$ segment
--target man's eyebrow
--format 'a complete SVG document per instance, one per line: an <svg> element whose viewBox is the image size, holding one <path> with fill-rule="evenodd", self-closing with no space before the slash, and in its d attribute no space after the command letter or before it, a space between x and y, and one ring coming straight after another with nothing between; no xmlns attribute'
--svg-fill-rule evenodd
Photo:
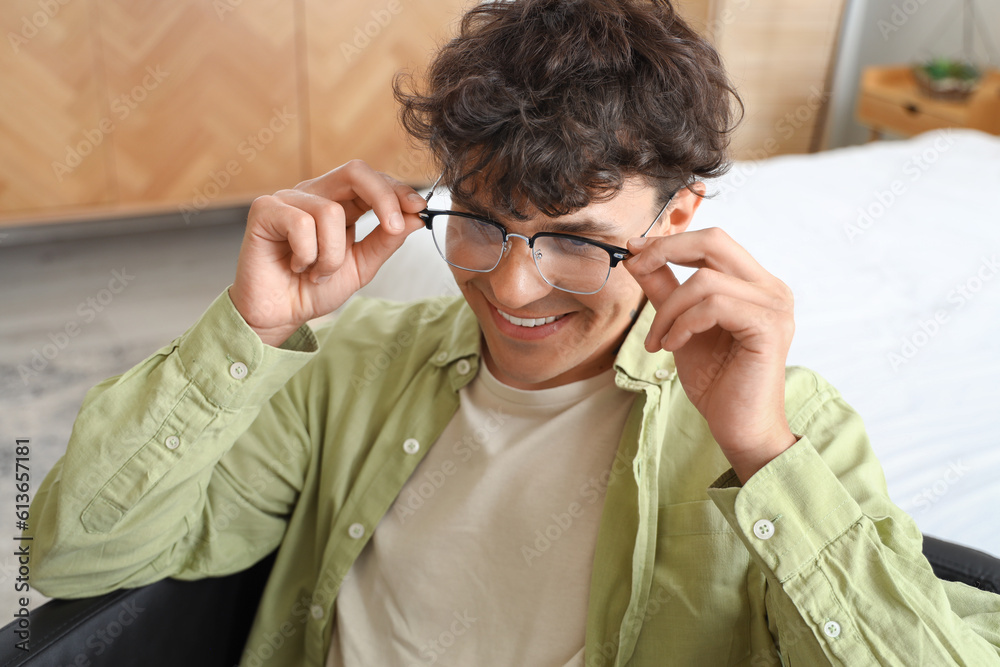
<svg viewBox="0 0 1000 667"><path fill-rule="evenodd" d="M543 222L539 231L555 232L573 234L584 236L599 236L608 237L616 235L619 230L615 224L588 217L576 220L558 221L547 221ZM474 215L491 220L496 220L486 210L473 203L455 198L451 202Z"/></svg>
<svg viewBox="0 0 1000 667"><path fill-rule="evenodd" d="M456 205L465 211L474 215L485 218L489 220L494 220L494 218L483 208L474 203L453 196L451 200L453 207Z"/></svg>
<svg viewBox="0 0 1000 667"><path fill-rule="evenodd" d="M548 223L545 225L546 231L558 232L583 235L611 236L618 232L617 226L612 223L605 222L591 218L583 218L578 220L564 221Z"/></svg>

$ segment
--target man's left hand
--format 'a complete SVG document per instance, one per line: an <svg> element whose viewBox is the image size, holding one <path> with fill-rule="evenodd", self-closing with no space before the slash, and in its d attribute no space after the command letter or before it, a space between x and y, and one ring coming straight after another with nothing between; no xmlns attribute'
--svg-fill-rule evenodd
<svg viewBox="0 0 1000 667"><path fill-rule="evenodd" d="M673 352L678 375L686 394L706 420L713 435L742 483L797 440L787 424L784 408L785 364L794 331L793 296L788 286L762 268L752 256L721 229L711 228L664 236L629 240L628 249L634 256L624 263L657 311L644 345L650 353L662 349ZM698 269L681 285L667 262Z"/></svg>

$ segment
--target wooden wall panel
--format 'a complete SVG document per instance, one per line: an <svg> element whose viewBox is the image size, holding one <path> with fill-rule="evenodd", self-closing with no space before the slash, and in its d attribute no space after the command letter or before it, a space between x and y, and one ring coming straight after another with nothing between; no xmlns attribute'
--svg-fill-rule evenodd
<svg viewBox="0 0 1000 667"><path fill-rule="evenodd" d="M0 219L16 222L41 214L40 220L180 209L190 215L206 208L241 202L323 173L356 156L412 185L427 185L433 177L425 155L409 145L399 126L390 81L400 68L422 73L433 52L453 34L457 20L473 0L255 0L73 0L47 16L38 0L9 0L0 7L9 49L0 49L0 152ZM817 121L822 120L822 95L844 0L677 0L678 11L716 43L747 105L747 116L734 138L734 157L753 158L810 150ZM78 146L91 151L59 181L53 168ZM24 32L23 45L10 38Z"/></svg>
<svg viewBox="0 0 1000 667"><path fill-rule="evenodd" d="M304 0L306 49L309 76L310 174L319 175L353 158L362 158L375 168L414 185L429 185L432 177L425 154L410 147L397 121L397 106L392 96L391 81L396 70L410 68L420 73L435 49L452 35L457 21L471 0L442 0L432 3L413 0L375 0L367 2Z"/></svg>
<svg viewBox="0 0 1000 667"><path fill-rule="evenodd" d="M16 214L43 208L57 210L110 201L110 149L101 122L104 116L103 91L95 63L97 48L95 34L88 28L92 24L93 0L80 0L43 11L36 0L5 0L0 18L4 44L0 49L0 211Z"/></svg>
<svg viewBox="0 0 1000 667"><path fill-rule="evenodd" d="M258 0L250 3L231 0L100 0L100 31L108 86L108 112L119 122L113 137L118 200L125 205L132 203L173 204L199 210L234 200L242 200L299 182L302 176L301 147L303 142L296 70L294 3L284 0Z"/></svg>

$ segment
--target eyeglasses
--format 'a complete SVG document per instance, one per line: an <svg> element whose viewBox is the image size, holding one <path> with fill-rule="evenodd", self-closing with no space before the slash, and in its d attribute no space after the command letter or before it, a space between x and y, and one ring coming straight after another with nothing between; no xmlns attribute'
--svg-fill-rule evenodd
<svg viewBox="0 0 1000 667"><path fill-rule="evenodd" d="M628 249L575 235L557 232L538 232L530 237L510 232L500 223L465 212L426 208L418 214L432 234L438 251L447 263L462 270L485 273L495 269L510 246L508 241L515 236L527 242L538 272L548 285L563 291L584 295L598 293L606 283L611 270L630 255ZM641 237L645 237L656 223L676 193L674 190ZM428 204L441 179L439 177L425 198Z"/></svg>

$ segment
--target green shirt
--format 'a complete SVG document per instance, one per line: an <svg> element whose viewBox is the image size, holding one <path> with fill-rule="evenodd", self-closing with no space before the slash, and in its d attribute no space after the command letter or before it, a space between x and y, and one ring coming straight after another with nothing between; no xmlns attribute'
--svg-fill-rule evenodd
<svg viewBox="0 0 1000 667"><path fill-rule="evenodd" d="M460 388L472 380L481 361L479 324L463 299L448 296L405 305L356 298L331 325L303 326L279 348L265 345L243 320L225 291L189 330L126 373L103 381L87 393L65 453L39 488L31 509L35 554L31 582L49 597L86 597L167 578L194 579L240 571L280 547L241 665L321 666L327 656L337 589L382 517L457 409ZM799 441L759 471L742 487L677 378L671 353L645 353L642 342L654 312L647 306L616 357L616 384L636 395L609 477L592 572L586 631L586 665L774 665L815 665L1000 665L1000 596L936 579L921 552L921 534L914 522L889 500L885 481L860 419L834 388L810 370L791 367L786 376L786 416Z"/></svg>

